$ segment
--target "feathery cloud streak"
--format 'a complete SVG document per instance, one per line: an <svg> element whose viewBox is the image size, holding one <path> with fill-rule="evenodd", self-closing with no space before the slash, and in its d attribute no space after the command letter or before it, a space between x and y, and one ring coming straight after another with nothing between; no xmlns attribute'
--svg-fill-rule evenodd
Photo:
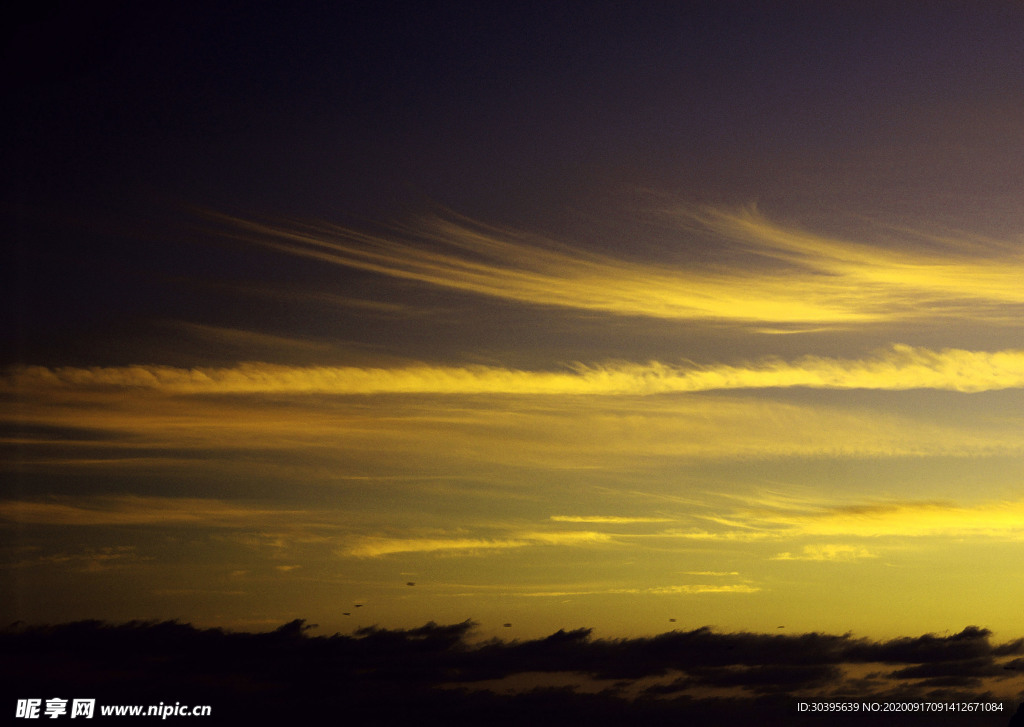
<svg viewBox="0 0 1024 727"><path fill-rule="evenodd" d="M452 473L454 466L463 474L496 465L557 471L602 468L635 470L638 454L658 460L689 457L898 456L936 454L955 456L1020 452L1024 447L1018 419L968 416L938 419L852 407L823 406L732 395L670 396L610 396L446 395L443 404L436 396L313 396L302 394L210 396L176 395L155 389L56 387L33 390L23 386L18 389L20 404L5 413L2 443L12 448L7 466L84 467L186 463L206 469L252 467L254 462L313 469L346 460L348 469L376 475Z"/></svg>
<svg viewBox="0 0 1024 727"><path fill-rule="evenodd" d="M398 553L427 553L443 551L486 551L542 545L583 545L610 544L664 537L700 540L749 541L820 537L895 537L966 536L1024 540L1024 500L983 502L969 505L945 502L890 502L811 508L797 512L741 511L728 517L696 516L716 526L716 530L672 530L641 534L625 532L611 533L590 530L518 532L505 537L433 536L396 537L373 535L361 536L349 544L343 554L360 557L376 557ZM108 496L50 498L46 501L12 500L0 502L0 520L32 524L83 526L196 524L212 527L234 528L293 521L308 526L335 526L339 523L310 511L271 507L256 507L215 499L120 495ZM807 545L800 554L780 553L774 559L791 560L844 560L876 557L860 545L831 544ZM672 519L656 517L623 517L579 518L555 515L551 521L590 524L664 523Z"/></svg>
<svg viewBox="0 0 1024 727"><path fill-rule="evenodd" d="M696 213L683 212L706 228L731 239L743 241L759 254L811 269L842 281L838 287L863 293L867 288L871 296L883 296L894 290L916 291L926 296L917 305L969 298L1019 304L1024 301L1024 292L1019 284L1024 268L1024 256L1010 244L989 241L928 237L945 250L925 252L913 252L905 248L891 249L832 238L771 222L752 206L735 211L708 208Z"/></svg>
<svg viewBox="0 0 1024 727"><path fill-rule="evenodd" d="M575 365L571 371L528 371L486 366L442 366L420 365L397 368L339 367L301 367L249 362L226 368L186 368L147 366L72 368L21 367L9 371L0 384L6 389L25 390L58 387L120 387L155 390L175 394L438 394L609 395L641 395L753 388L804 388L902 390L914 388L972 392L1024 387L1024 349L989 352L955 349L933 350L897 345L871 359L843 359L809 356L790 362L771 359L748 365L677 366L658 362Z"/></svg>
<svg viewBox="0 0 1024 727"><path fill-rule="evenodd" d="M564 516L558 515L549 517L551 521L558 522L586 523L595 524L630 524L671 522L673 518L653 517L600 516Z"/></svg>
<svg viewBox="0 0 1024 727"><path fill-rule="evenodd" d="M873 505L838 507L821 514L794 516L776 515L775 520L795 528L802 534L823 536L852 535L869 537L888 536L983 536L1007 538L1018 540L1024 538L1024 500L980 503L968 506L951 503L933 502L884 503Z"/></svg>
<svg viewBox="0 0 1024 727"><path fill-rule="evenodd" d="M40 501L14 500L0 502L0 519L28 524L104 526L117 525L169 525L198 524L217 527L249 527L258 522L283 520L310 513L295 510L251 507L221 500L202 498L175 498L129 495L120 495Z"/></svg>
<svg viewBox="0 0 1024 727"><path fill-rule="evenodd" d="M377 274L475 294L526 303L624 315L682 320L722 320L753 323L858 324L950 314L1005 323L1012 316L1002 307L1024 305L1024 256L1006 246L986 245L970 240L947 244L948 251L940 253L905 248L898 253L875 246L840 240L771 223L751 208L736 212L715 209L672 211L666 215L682 236L709 232L750 258L741 264L702 267L633 261L582 249L538 235L485 225L463 218L428 217L415 226L397 226L389 237L328 224L279 226L224 216L234 235L278 251ZM766 256L776 261L775 269L766 272L763 263Z"/></svg>
<svg viewBox="0 0 1024 727"><path fill-rule="evenodd" d="M728 517L710 517L706 519L725 529L712 531L677 532L674 536L700 540L749 541L817 537L847 537L870 538L897 537L982 537L1018 541L1024 539L1024 499L963 504L947 502L888 502L826 507L807 504L806 508L795 510L755 510L738 512ZM802 554L785 553L777 555L776 560L835 560L874 557L861 546L827 544L806 546Z"/></svg>
<svg viewBox="0 0 1024 727"><path fill-rule="evenodd" d="M836 544L825 544L823 545L809 545L804 547L801 553L782 552L772 557L771 560L797 560L820 561L836 561L840 562L879 557L862 547L850 545Z"/></svg>
<svg viewBox="0 0 1024 727"><path fill-rule="evenodd" d="M541 545L579 545L612 542L612 536L605 533L585 531L574 531L570 532L543 532L525 533L512 538L403 538L366 537L344 551L345 555L360 557L377 557L399 553L433 553L445 551L468 552L495 550Z"/></svg>
<svg viewBox="0 0 1024 727"><path fill-rule="evenodd" d="M759 587L744 584L730 585L700 584L689 584L685 585L662 586L642 588L613 588L597 590L549 591L530 591L518 594L525 597L564 597L590 595L642 594L665 595L723 593L734 593L743 594L756 593L763 590Z"/></svg>

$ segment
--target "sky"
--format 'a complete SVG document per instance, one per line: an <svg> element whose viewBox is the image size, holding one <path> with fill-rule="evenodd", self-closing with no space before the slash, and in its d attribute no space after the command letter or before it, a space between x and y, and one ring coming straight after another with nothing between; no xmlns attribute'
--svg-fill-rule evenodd
<svg viewBox="0 0 1024 727"><path fill-rule="evenodd" d="M3 154L5 254L0 426L4 488L0 501L0 621L170 619L206 628L269 630L301 617L327 633L475 622L475 636L533 639L567 628L614 640L709 627L721 634L847 634L877 640L983 632L1000 645L1024 634L1024 235L1024 5L998 2L396 3L53 3L36 6L4 35L4 79L11 122Z"/></svg>

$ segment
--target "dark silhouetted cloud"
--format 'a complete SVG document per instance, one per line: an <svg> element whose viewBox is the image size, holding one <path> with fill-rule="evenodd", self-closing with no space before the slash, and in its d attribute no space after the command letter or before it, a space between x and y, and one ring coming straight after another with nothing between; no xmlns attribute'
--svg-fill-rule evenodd
<svg viewBox="0 0 1024 727"><path fill-rule="evenodd" d="M88 697L102 704L177 702L210 705L222 720L317 719L345 713L347 724L430 724L442 719L449 724L742 724L754 718L764 725L826 724L825 716L797 712L798 700L1000 701L1003 711L959 715L958 725L1006 725L1018 700L997 696L992 687L1012 680L1021 659L1004 660L1020 651L1020 641L992 646L988 630L971 626L956 634L873 641L848 635L717 633L707 628L632 639L593 639L591 629L563 630L535 640L472 642L473 621L444 625L431 622L413 629L361 628L348 635L314 636L315 627L298 618L268 633L236 633L173 622L132 622L116 625L91 620L52 626L13 625L0 633L0 676L18 698ZM849 670L864 662L882 666L870 677L852 675ZM905 715L907 724L931 724L921 715Z"/></svg>

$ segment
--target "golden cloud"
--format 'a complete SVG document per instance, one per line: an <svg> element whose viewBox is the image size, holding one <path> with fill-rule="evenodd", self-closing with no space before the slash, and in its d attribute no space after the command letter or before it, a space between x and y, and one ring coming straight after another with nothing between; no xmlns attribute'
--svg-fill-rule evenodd
<svg viewBox="0 0 1024 727"><path fill-rule="evenodd" d="M519 535L515 537L498 539L455 537L440 538L430 537L399 538L377 537L363 537L342 552L343 555L359 557L377 557L399 553L434 553L443 551L467 553L542 545L575 545L611 542L612 537L606 533L588 532L533 532Z"/></svg>
<svg viewBox="0 0 1024 727"><path fill-rule="evenodd" d="M805 546L800 553L795 554L788 552L783 552L773 556L771 560L795 560L818 561L846 562L855 560L876 558L877 556L864 547L851 545L830 544L812 545Z"/></svg>
<svg viewBox="0 0 1024 727"><path fill-rule="evenodd" d="M530 591L517 594L528 597L564 597L589 595L642 594L660 595L721 593L744 594L760 592L760 587L744 584L729 585L707 584L688 584L684 585L659 586L642 588L618 588L552 591Z"/></svg>
<svg viewBox="0 0 1024 727"><path fill-rule="evenodd" d="M803 507L790 505L784 509L762 508L737 512L726 518L714 516L703 518L723 526L721 530L666 531L658 535L697 540L712 540L746 542L814 537L827 538L981 537L1013 541L1024 540L1024 500L1000 500L964 505L947 502L887 502L840 506L805 503ZM849 544L806 545L800 555L788 552L775 555L776 560L843 560L874 556L862 546Z"/></svg>
<svg viewBox="0 0 1024 727"><path fill-rule="evenodd" d="M671 522L673 518L653 517L635 517L613 516L559 516L551 516L550 520L557 522L589 523L592 524L622 524L645 523L656 523Z"/></svg>
<svg viewBox="0 0 1024 727"><path fill-rule="evenodd" d="M906 294L911 293L918 295L917 305L941 304L960 305L966 299L1015 304L1024 303L1024 289L1019 283L1024 270L1024 258L1017 245L987 240L929 235L908 231L907 237L924 237L932 244L926 249L915 249L906 244L884 247L830 237L772 222L759 213L754 205L738 209L708 208L676 212L683 219L689 218L725 238L742 242L758 253L828 276L836 289L861 297L865 304L876 305L886 300L907 304Z"/></svg>
<svg viewBox="0 0 1024 727"><path fill-rule="evenodd" d="M275 225L221 216L231 234L281 252L400 279L517 302L624 315L676 319L701 319L776 324L854 324L942 315L966 315L1004 323L1010 316L999 306L1024 304L1024 257L1007 245L981 246L976 240L948 241L942 253L905 247L901 251L833 238L769 222L754 209L671 210L670 219L685 237L696 227L747 257L731 267L703 268L626 260L521 231L485 225L460 217L428 217L411 226L397 226L386 236L328 224ZM765 273L763 262L766 256L778 262L771 274Z"/></svg>
<svg viewBox="0 0 1024 727"><path fill-rule="evenodd" d="M893 536L984 536L1017 540L1024 539L1024 500L987 502L971 505L958 505L953 503L929 502L885 503L833 508L821 513L778 518L779 522L786 524L803 534L820 536L851 535L866 537Z"/></svg>
<svg viewBox="0 0 1024 727"><path fill-rule="evenodd" d="M264 477L270 467L283 476L290 471L318 481L340 477L335 463L344 460L349 474L373 473L374 477L459 475L501 467L543 469L549 478L562 471L635 469L638 456L653 464L668 458L727 457L985 455L1021 452L1020 422L1010 419L917 417L870 409L777 401L755 396L519 395L425 396L314 396L294 393L217 396L179 395L159 389L63 385L31 389L21 381L20 405L5 412L9 443L18 440L17 459L9 458L3 466L41 470L117 468L121 472L190 465L221 477L241 470Z"/></svg>
<svg viewBox="0 0 1024 727"><path fill-rule="evenodd" d="M868 359L848 359L808 356L790 362L774 359L742 365L719 364L706 366L618 362L590 366L579 364L566 371L531 371L483 366L444 366L418 365L394 368L293 366L246 362L232 367L185 368L160 366L92 367L88 368L27 366L10 369L0 383L4 389L27 393L33 390L110 388L157 391L172 394L323 394L346 395L407 394L597 396L647 395L759 388L791 388L902 390L923 389L974 392L1024 387L1024 350L974 351L959 349L936 350L898 344Z"/></svg>

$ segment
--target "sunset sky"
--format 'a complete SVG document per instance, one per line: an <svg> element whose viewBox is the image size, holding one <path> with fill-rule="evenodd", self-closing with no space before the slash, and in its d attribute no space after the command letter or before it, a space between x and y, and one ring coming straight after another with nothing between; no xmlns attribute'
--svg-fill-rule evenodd
<svg viewBox="0 0 1024 727"><path fill-rule="evenodd" d="M303 617L326 633L477 621L476 635L526 638L584 626L609 639L710 626L722 632L850 633L874 639L990 628L997 642L1024 636L1024 4L993 2L416 3L285 3L59 3L37 13L4 40L9 129L3 154L5 254L0 426L2 450L0 621L176 619L196 625L261 630Z"/></svg>

